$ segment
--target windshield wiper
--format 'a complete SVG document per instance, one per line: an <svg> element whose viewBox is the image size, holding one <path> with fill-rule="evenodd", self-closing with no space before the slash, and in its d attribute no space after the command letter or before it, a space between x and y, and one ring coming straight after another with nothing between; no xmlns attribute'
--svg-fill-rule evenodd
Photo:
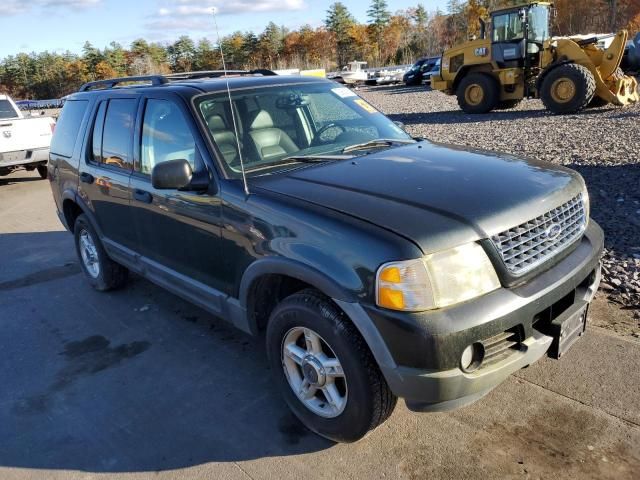
<svg viewBox="0 0 640 480"><path fill-rule="evenodd" d="M359 150L364 150L368 149L390 147L397 144L403 145L408 144L417 143L412 139L403 140L405 139L376 139L368 142L353 145L345 147L342 151L342 153L346 153Z"/></svg>
<svg viewBox="0 0 640 480"><path fill-rule="evenodd" d="M253 172L262 170L278 168L295 163L306 163L310 164L315 163L319 163L350 159L354 157L351 155L301 155L299 156L293 155L274 162L264 164L260 164L252 167L246 168L246 172Z"/></svg>
<svg viewBox="0 0 640 480"><path fill-rule="evenodd" d="M286 157L277 163L289 162L312 163L318 163L330 161L343 160L347 159L352 158L352 156L342 155L308 155L296 156L292 156Z"/></svg>

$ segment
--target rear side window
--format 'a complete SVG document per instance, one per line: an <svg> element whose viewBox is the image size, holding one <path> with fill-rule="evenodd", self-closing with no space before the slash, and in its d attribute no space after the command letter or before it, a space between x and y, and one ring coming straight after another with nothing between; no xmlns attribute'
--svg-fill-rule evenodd
<svg viewBox="0 0 640 480"><path fill-rule="evenodd" d="M56 125L55 130L50 149L54 154L66 157L72 156L77 138L80 131L80 126L88 106L88 102L84 100L68 100L65 104Z"/></svg>
<svg viewBox="0 0 640 480"><path fill-rule="evenodd" d="M94 124L92 136L92 160L98 163L102 163L102 136L104 124L104 120L107 106L108 102L104 101L100 103Z"/></svg>
<svg viewBox="0 0 640 480"><path fill-rule="evenodd" d="M10 102L3 98L0 102L0 119L6 119L17 118L18 114Z"/></svg>
<svg viewBox="0 0 640 480"><path fill-rule="evenodd" d="M137 100L133 99L111 99L108 103L104 102L100 105L94 126L92 141L93 160L99 163L127 170L132 170L133 166L131 154L132 141L134 130ZM102 113L106 110L106 114Z"/></svg>

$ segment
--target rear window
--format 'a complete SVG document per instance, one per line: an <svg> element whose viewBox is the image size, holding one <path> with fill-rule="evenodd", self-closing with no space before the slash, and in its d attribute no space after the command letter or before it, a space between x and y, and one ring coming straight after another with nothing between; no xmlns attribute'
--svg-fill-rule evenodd
<svg viewBox="0 0 640 480"><path fill-rule="evenodd" d="M55 130L50 149L54 154L66 157L71 157L73 153L75 145L80 129L81 124L89 102L82 100L71 100L66 102L56 125Z"/></svg>
<svg viewBox="0 0 640 480"><path fill-rule="evenodd" d="M12 105L8 100L4 99L0 101L0 119L7 119L16 118L18 115L16 111Z"/></svg>

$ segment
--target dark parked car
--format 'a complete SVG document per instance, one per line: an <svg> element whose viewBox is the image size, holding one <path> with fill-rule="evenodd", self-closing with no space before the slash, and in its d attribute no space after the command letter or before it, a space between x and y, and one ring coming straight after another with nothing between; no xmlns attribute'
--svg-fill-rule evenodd
<svg viewBox="0 0 640 480"><path fill-rule="evenodd" d="M630 75L640 75L640 32L635 35L635 37L628 41L625 50L621 64L621 67L624 73Z"/></svg>
<svg viewBox="0 0 640 480"><path fill-rule="evenodd" d="M419 59L405 74L403 78L404 83L408 86L415 85L420 85L426 81L430 82L430 78L435 68L439 71L440 57L431 57L427 58Z"/></svg>
<svg viewBox="0 0 640 480"><path fill-rule="evenodd" d="M156 76L92 83L67 99L51 145L50 182L61 221L74 236L80 263L89 283L99 291L124 287L130 270L229 321L249 334L264 335L272 377L293 412L312 430L335 441L355 441L389 418L400 396L413 411L446 411L477 401L513 373L547 354L559 358L585 330L588 306L599 284L603 232L589 217L589 201L583 178L572 170L542 162L416 140L349 89L323 79L244 75L226 80L184 77L179 80Z"/></svg>

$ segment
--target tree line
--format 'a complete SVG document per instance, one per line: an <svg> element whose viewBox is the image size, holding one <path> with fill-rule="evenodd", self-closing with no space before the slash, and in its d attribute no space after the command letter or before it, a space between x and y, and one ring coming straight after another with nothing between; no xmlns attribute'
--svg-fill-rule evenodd
<svg viewBox="0 0 640 480"><path fill-rule="evenodd" d="M449 0L446 10L429 11L421 4L391 13L387 0L372 0L366 24L358 22L343 2L336 2L328 8L322 27L305 26L292 31L271 21L261 33L238 31L223 38L221 42L228 68L233 69L267 68L271 69L306 68L322 68L334 70L353 60L367 61L370 66L411 63L418 57L440 54L443 50L479 32L479 18L486 18L492 8L518 3L513 0ZM115 41L102 50L86 42L80 54L47 52L11 55L0 61L0 92L7 92L16 98L41 99L58 98L75 91L83 82L123 76L221 69L220 49L206 38L196 41L188 36L182 36L169 45L137 39L126 48ZM553 21L554 35L611 32L625 27L635 31L640 30L640 0L555 0L557 14Z"/></svg>

